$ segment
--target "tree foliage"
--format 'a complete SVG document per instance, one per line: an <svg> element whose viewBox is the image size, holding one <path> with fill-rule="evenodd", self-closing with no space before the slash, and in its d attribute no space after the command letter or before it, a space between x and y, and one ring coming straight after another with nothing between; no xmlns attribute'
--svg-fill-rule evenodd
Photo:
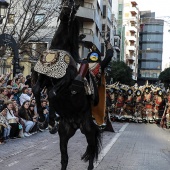
<svg viewBox="0 0 170 170"><path fill-rule="evenodd" d="M12 35L16 41L19 49L23 49L25 45L32 41L34 42L38 42L45 41L50 38L52 38L53 35L56 29L57 24L57 20L59 13L60 9L59 8L60 0L6 0L9 4L6 16L3 23L0 28L0 34L6 33Z"/></svg>
<svg viewBox="0 0 170 170"><path fill-rule="evenodd" d="M132 77L132 69L123 62L121 61L114 61L109 65L111 65L111 69L110 76L111 77L113 78L113 82L119 82L123 84L132 85L134 83Z"/></svg>
<svg viewBox="0 0 170 170"><path fill-rule="evenodd" d="M165 84L166 88L170 83L170 67L168 68L167 68L163 71L160 73L159 78L160 81Z"/></svg>

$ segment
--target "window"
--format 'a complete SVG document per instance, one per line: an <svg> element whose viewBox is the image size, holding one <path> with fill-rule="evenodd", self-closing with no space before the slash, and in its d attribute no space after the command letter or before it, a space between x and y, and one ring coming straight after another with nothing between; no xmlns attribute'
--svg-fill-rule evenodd
<svg viewBox="0 0 170 170"><path fill-rule="evenodd" d="M34 18L34 23L37 24L39 23L40 25L44 20L45 14L36 14Z"/></svg>
<svg viewBox="0 0 170 170"><path fill-rule="evenodd" d="M8 23L10 24L14 24L15 22L15 15L13 14L9 14L8 17Z"/></svg>

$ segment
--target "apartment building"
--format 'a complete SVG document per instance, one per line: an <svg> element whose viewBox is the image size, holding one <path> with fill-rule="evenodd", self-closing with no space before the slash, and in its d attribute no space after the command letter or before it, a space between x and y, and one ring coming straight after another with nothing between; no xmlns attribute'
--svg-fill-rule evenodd
<svg viewBox="0 0 170 170"><path fill-rule="evenodd" d="M120 48L121 52L120 56L120 60L123 61L132 69L133 73L132 78L135 80L137 80L138 67L138 54L139 34L139 23L140 15L139 10L137 6L137 0L119 0L119 6L118 25L120 25L119 32L119 34L121 38L121 46Z"/></svg>
<svg viewBox="0 0 170 170"><path fill-rule="evenodd" d="M155 13L150 11L141 11L141 15L140 13L141 18L140 31L139 51L139 68L138 66L139 71L138 80L139 84L144 84L147 79L150 83L154 83L159 80L158 79L160 73L162 69L162 62L163 42L163 36L164 24L164 20L159 19L155 19Z"/></svg>

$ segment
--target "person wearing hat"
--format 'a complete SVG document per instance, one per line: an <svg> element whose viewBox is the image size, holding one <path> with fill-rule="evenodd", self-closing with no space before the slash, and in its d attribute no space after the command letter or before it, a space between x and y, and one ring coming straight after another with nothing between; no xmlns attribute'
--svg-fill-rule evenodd
<svg viewBox="0 0 170 170"><path fill-rule="evenodd" d="M107 41L106 44L106 54L104 59L102 60L101 61L101 56L95 49L95 48L88 54L87 59L89 66L90 71L94 77L96 81L98 87L99 101L97 105L93 105L92 108L92 114L95 119L96 124L102 129L106 127L105 119L104 119L106 115L106 88L105 73L104 71L106 67L107 67L113 56L113 49L110 43L110 42Z"/></svg>

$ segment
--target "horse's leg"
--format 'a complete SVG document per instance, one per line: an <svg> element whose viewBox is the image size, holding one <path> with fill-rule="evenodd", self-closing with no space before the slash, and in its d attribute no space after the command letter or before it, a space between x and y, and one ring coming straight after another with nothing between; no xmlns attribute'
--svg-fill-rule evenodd
<svg viewBox="0 0 170 170"><path fill-rule="evenodd" d="M84 161L88 161L89 159L89 163L88 170L92 170L94 168L93 161L94 163L94 158L98 159L98 155L100 151L101 145L101 133L97 126L93 123L91 118L88 119L90 120L86 120L83 122L86 122L82 124L82 128L81 130L83 134L85 134L87 141L88 145L86 151L82 157L82 158Z"/></svg>
<svg viewBox="0 0 170 170"><path fill-rule="evenodd" d="M67 147L69 139L74 135L77 129L72 128L68 123L61 121L60 121L58 133L59 133L60 140L60 144L61 158L61 170L66 170L68 163L68 158Z"/></svg>
<svg viewBox="0 0 170 170"><path fill-rule="evenodd" d="M38 77L38 81L37 79L36 83L32 88L33 93L36 101L37 111L37 112L39 115L39 120L38 118L39 123L39 127L43 129L45 129L47 127L47 123L45 122L45 118L43 112L43 110L41 104L41 91L43 87L42 87L44 80L43 74L42 76L41 73Z"/></svg>
<svg viewBox="0 0 170 170"><path fill-rule="evenodd" d="M55 107L54 109L53 103L56 101L49 99L49 121L48 122L49 126L48 124L49 131L51 134L55 134L58 130L59 126L56 120L57 117L56 116Z"/></svg>

